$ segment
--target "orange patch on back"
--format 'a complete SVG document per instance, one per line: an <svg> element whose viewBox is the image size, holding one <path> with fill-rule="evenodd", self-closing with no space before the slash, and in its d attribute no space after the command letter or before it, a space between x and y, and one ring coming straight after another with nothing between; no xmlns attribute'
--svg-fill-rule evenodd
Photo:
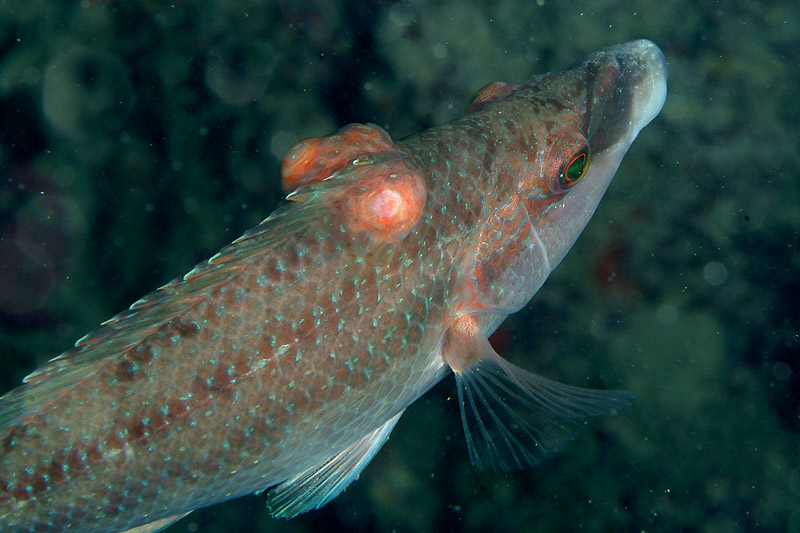
<svg viewBox="0 0 800 533"><path fill-rule="evenodd" d="M407 234L420 219L427 195L425 186L421 173L408 161L400 157L373 163L368 160L356 172L364 173L364 180L360 181L337 202L344 216L348 227L352 232L364 231L374 240L381 242L395 241Z"/></svg>

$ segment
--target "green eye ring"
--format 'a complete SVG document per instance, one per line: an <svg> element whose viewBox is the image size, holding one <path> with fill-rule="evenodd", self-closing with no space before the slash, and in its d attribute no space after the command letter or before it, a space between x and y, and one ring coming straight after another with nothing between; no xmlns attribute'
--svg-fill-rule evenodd
<svg viewBox="0 0 800 533"><path fill-rule="evenodd" d="M547 154L545 175L547 188L554 194L560 194L565 192L584 178L588 171L591 157L589 145L583 135L576 133L557 139L551 146Z"/></svg>
<svg viewBox="0 0 800 533"><path fill-rule="evenodd" d="M588 150L582 150L572 158L572 160L567 164L565 169L559 176L559 180L562 187L569 188L583 178L588 170L589 166L589 155Z"/></svg>

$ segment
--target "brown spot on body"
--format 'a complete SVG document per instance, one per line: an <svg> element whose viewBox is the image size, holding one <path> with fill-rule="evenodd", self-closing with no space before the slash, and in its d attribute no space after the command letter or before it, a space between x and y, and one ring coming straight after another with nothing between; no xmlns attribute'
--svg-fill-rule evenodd
<svg viewBox="0 0 800 533"><path fill-rule="evenodd" d="M496 153L496 145L493 143L489 143L484 149L481 161L481 170L484 172L489 172L494 162Z"/></svg>
<svg viewBox="0 0 800 533"><path fill-rule="evenodd" d="M237 379L245 375L250 371L251 353L249 350L237 350L231 358L231 362L232 372L231 376L232 380ZM272 350L266 346L262 341L260 344L262 353L268 353ZM184 409L188 409L188 407L184 405Z"/></svg>
<svg viewBox="0 0 800 533"><path fill-rule="evenodd" d="M19 424L11 429L8 435L4 440L3 444L3 448L4 452L9 453L15 446L17 441L25 437L26 433L26 424Z"/></svg>
<svg viewBox="0 0 800 533"><path fill-rule="evenodd" d="M81 473L86 470L86 466L82 459L82 455L79 450L73 447L67 454L66 459L66 463L68 467L70 473Z"/></svg>
<svg viewBox="0 0 800 533"><path fill-rule="evenodd" d="M169 324L172 332L178 335L183 339L190 339L195 337L200 333L200 328L193 323L188 323L180 319L174 319Z"/></svg>
<svg viewBox="0 0 800 533"><path fill-rule="evenodd" d="M36 494L40 494L48 489L48 483L46 478L42 474L37 472L32 477L31 483L32 491Z"/></svg>
<svg viewBox="0 0 800 533"><path fill-rule="evenodd" d="M297 270L300 265L300 260L298 256L292 251L292 253L289 253L287 259L287 271L293 273Z"/></svg>
<svg viewBox="0 0 800 533"><path fill-rule="evenodd" d="M11 489L9 492L13 498L17 501L25 501L29 500L32 496L26 487L26 483L22 481L19 481L11 485Z"/></svg>
<svg viewBox="0 0 800 533"><path fill-rule="evenodd" d="M121 382L130 382L134 380L139 369L139 365L130 359L127 352L114 366L111 372L111 377Z"/></svg>
<svg viewBox="0 0 800 533"><path fill-rule="evenodd" d="M512 138L516 137L517 133L517 128L516 124L514 120L507 120L505 123L506 132L506 136Z"/></svg>
<svg viewBox="0 0 800 533"><path fill-rule="evenodd" d="M281 281L283 274L285 270L285 265L275 256L268 256L266 264L264 268L264 274L266 274L272 282L276 283Z"/></svg>
<svg viewBox="0 0 800 533"><path fill-rule="evenodd" d="M121 492L116 490L110 490L104 494L108 500L110 504L117 508L125 503L125 498Z"/></svg>
<svg viewBox="0 0 800 533"><path fill-rule="evenodd" d="M63 455L58 456L58 458L51 460L45 468L45 471L52 484L57 484L65 480L64 466L62 461Z"/></svg>
<svg viewBox="0 0 800 533"><path fill-rule="evenodd" d="M106 446L112 449L118 450L123 448L125 443L119 436L117 431L111 430L107 435L105 442Z"/></svg>
<svg viewBox="0 0 800 533"><path fill-rule="evenodd" d="M140 419L133 420L126 426L130 439L136 441L145 437L147 433L147 425Z"/></svg>
<svg viewBox="0 0 800 533"><path fill-rule="evenodd" d="M86 451L86 458L87 462L91 463L95 463L100 461L103 457L102 453L100 452L98 440L94 438L89 444Z"/></svg>
<svg viewBox="0 0 800 533"><path fill-rule="evenodd" d="M208 399L214 395L218 390L213 372L206 373L198 373L193 383L192 389L194 396L200 400Z"/></svg>
<svg viewBox="0 0 800 533"><path fill-rule="evenodd" d="M145 364L151 362L153 358L153 355L151 347L144 343L134 346L125 352L125 355L129 360L138 364Z"/></svg>
<svg viewBox="0 0 800 533"><path fill-rule="evenodd" d="M146 411L146 416L145 418L149 419L148 425L152 427L153 431L161 429L165 425L166 421L164 416L161 411L159 407L152 407Z"/></svg>
<svg viewBox="0 0 800 533"><path fill-rule="evenodd" d="M214 393L226 401L230 400L233 396L234 389L233 388L233 381L234 377L228 373L224 366L220 364L216 368L213 375L214 383Z"/></svg>
<svg viewBox="0 0 800 533"><path fill-rule="evenodd" d="M168 415L171 420L177 420L188 411L188 407L185 402L181 401L178 397L174 397L169 399L167 403L168 409Z"/></svg>
<svg viewBox="0 0 800 533"><path fill-rule="evenodd" d="M295 412L305 412L309 408L310 402L308 397L303 393L296 392L290 395L287 399L287 401L291 407Z"/></svg>

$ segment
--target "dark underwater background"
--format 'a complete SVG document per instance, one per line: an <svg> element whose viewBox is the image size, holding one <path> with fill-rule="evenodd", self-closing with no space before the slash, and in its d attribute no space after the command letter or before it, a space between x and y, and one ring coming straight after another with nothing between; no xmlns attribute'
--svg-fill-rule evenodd
<svg viewBox="0 0 800 533"><path fill-rule="evenodd" d="M61 352L95 326L210 255L267 216L280 201L279 166L284 152L298 139L330 133L350 122L376 122L397 139L461 115L473 91L494 80L516 81L566 65L607 46L645 36L663 48L670 72L668 97L662 113L635 141L591 223L565 260L529 305L508 319L492 340L503 356L530 370L572 385L632 390L639 398L617 416L596 420L555 458L538 468L507 474L479 471L470 465L451 376L409 408L386 445L356 483L327 507L288 522L269 519L263 496L245 498L193 513L168 532L474 531L800 531L800 33L800 4L794 1L667 2L445 1L113 1L0 0L0 393L11 389L36 367Z"/></svg>

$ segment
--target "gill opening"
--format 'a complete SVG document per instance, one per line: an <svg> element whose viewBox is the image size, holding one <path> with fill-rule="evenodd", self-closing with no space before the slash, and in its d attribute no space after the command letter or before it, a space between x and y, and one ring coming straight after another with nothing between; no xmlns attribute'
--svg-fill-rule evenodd
<svg viewBox="0 0 800 533"><path fill-rule="evenodd" d="M529 223L531 231L538 246L541 251L548 274L552 271L551 265L549 259L548 254L545 247L533 222L530 217L530 214L526 208L526 214L529 219Z"/></svg>

